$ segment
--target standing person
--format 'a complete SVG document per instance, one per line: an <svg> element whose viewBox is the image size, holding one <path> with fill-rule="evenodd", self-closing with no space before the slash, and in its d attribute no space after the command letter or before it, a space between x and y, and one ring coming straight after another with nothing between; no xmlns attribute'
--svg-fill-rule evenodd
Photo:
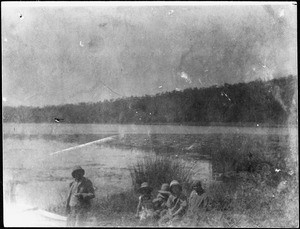
<svg viewBox="0 0 300 229"><path fill-rule="evenodd" d="M166 215L160 219L159 224L162 225L166 223L171 223L169 224L177 223L181 220L186 211L187 207L187 198L182 192L182 187L179 183L178 181L174 180L170 183L170 188L171 194L168 199L166 206L168 207L168 211Z"/></svg>
<svg viewBox="0 0 300 229"><path fill-rule="evenodd" d="M91 204L90 200L95 197L93 184L90 180L84 177L85 171L79 166L75 166L71 174L74 179L74 181L70 183L70 188L68 198L67 197L66 210L68 215L67 220L67 226L83 226L87 218L89 210L90 210Z"/></svg>
<svg viewBox="0 0 300 229"><path fill-rule="evenodd" d="M147 182L145 182L141 184L141 186L138 191L141 195L139 197L139 202L137 208L136 217L137 217L141 220L139 221L145 222L153 219L154 211L152 200L152 196L151 193L153 189L149 185Z"/></svg>
<svg viewBox="0 0 300 229"><path fill-rule="evenodd" d="M169 197L171 193L170 192L170 188L169 184L166 183L162 184L161 188L158 192L158 194L157 196L153 201L155 213L154 211L154 217L157 219L161 218L163 215L167 213L167 209L168 209L166 204Z"/></svg>
<svg viewBox="0 0 300 229"><path fill-rule="evenodd" d="M209 210L211 202L211 200L210 198L203 188L200 180L195 180L192 185L192 191L189 198L189 203L187 215L190 218L196 218L200 217L199 213L204 210L204 211Z"/></svg>

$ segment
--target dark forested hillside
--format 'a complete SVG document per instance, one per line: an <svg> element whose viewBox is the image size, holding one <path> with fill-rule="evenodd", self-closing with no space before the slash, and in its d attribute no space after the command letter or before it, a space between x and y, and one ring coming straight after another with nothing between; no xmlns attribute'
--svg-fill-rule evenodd
<svg viewBox="0 0 300 229"><path fill-rule="evenodd" d="M192 88L181 91L166 92L152 96L134 97L123 98L115 100L92 103L69 104L57 106L46 106L42 108L36 107L3 107L3 122L54 122L56 118L65 123L134 123L138 124L171 123L182 123L186 124L191 123L202 125L213 123L260 123L272 125L286 124L291 113L292 103L296 104L297 96L293 96L297 88L297 79L295 75L282 78L274 79L266 82L262 81L255 81L248 83L241 83L232 85L226 84L222 86L215 86L207 88Z"/></svg>

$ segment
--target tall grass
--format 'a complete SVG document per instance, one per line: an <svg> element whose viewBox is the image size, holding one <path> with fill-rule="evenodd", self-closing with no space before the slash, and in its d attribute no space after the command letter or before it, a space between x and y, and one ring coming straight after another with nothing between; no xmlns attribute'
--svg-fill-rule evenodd
<svg viewBox="0 0 300 229"><path fill-rule="evenodd" d="M211 207L209 211L199 212L199 216L192 220L188 218L183 219L182 226L231 227L293 227L298 224L299 212L298 195L299 191L298 180L293 176L287 176L287 168L285 164L285 154L289 153L286 137L270 136L233 136L216 135L206 136L166 136L158 135L150 141L155 150L166 144L171 150L172 155L182 153L201 155L210 155L214 171L228 175L222 177L221 181L211 183L206 190L211 199ZM110 221L115 222L117 226L136 225L133 217L138 201L138 195L137 190L143 182L148 182L154 189L153 195L160 188L162 183L169 183L173 180L178 180L182 185L185 193L188 197L190 193L191 178L193 174L193 168L177 159L167 156L166 150L161 150L166 154L163 156L147 157L130 166L129 169L133 186L131 190L111 195L101 199L95 199L92 214L102 221L103 215L110 217ZM287 180L287 187L282 191L278 190L278 183ZM269 171L259 167L265 163L269 165ZM135 139L136 144L144 144L140 139ZM123 216L127 221L120 220ZM249 165L253 170L249 171ZM193 142L194 147L190 147ZM154 150L157 154L159 151Z"/></svg>
<svg viewBox="0 0 300 229"><path fill-rule="evenodd" d="M291 176L288 180L287 188L282 191L267 184L266 177L262 177L258 173L240 172L232 179L226 182L213 182L207 187L206 191L211 199L210 208L206 211L200 211L193 216L187 216L180 222L180 226L224 227L258 227L262 226L271 227L285 227L290 226L294 227L297 223L295 217L289 219L290 212L286 212L285 208L294 200L298 200L296 196L299 192L295 192L291 200L286 199L286 193L289 193L291 188L297 191L298 186L295 180ZM190 191L192 169L181 161L166 157L157 156L142 159L130 167L130 172L133 185L133 189L120 193L112 194L104 198L94 199L92 209L90 213L92 217L96 218L99 225L122 226L136 226L138 222L134 215L138 201L138 194L136 191L140 186L141 183L147 181L156 191L160 188L162 183L168 183L174 179L178 180L183 186L185 194L189 197ZM292 215L297 215L294 211ZM291 187L293 183L295 187Z"/></svg>
<svg viewBox="0 0 300 229"><path fill-rule="evenodd" d="M190 189L192 173L192 169L186 164L181 161L172 159L173 158L162 156L156 156L154 157L147 157L139 161L134 165L130 167L130 173L134 189L137 190L143 182L148 182L149 184L155 191L159 189L163 183L169 183L173 180L177 180L183 187L185 189Z"/></svg>
<svg viewBox="0 0 300 229"><path fill-rule="evenodd" d="M131 189L120 193L115 193L99 199L93 204L92 209L93 214L97 215L97 213L102 213L100 214L108 215L116 213L134 213L136 209L138 202L138 197L135 192Z"/></svg>
<svg viewBox="0 0 300 229"><path fill-rule="evenodd" d="M296 177L289 177L286 181L287 183L285 189L281 189L269 185L257 174L252 174L247 172L243 172L238 175L236 185L232 185L232 182L214 182L208 187L207 192L211 199L211 206L209 211L201 211L201 210L193 215L185 216L181 223L181 226L224 227L297 227L299 223L299 206L298 202L299 198L298 186L295 181Z"/></svg>

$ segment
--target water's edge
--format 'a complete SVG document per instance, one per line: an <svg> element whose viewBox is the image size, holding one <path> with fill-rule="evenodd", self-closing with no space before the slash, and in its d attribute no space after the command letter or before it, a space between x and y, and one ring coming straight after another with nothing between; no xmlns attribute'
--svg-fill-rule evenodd
<svg viewBox="0 0 300 229"><path fill-rule="evenodd" d="M140 125L126 124L122 125L114 124L82 124L40 123L3 123L3 134L22 134L26 135L43 134L54 134L52 135L61 134L121 134L119 135L128 134L201 134L218 133L225 134L230 133L235 134L276 134L285 135L298 133L298 128L294 127L289 128L285 127L280 128L274 127L247 127L225 126L197 126L151 125Z"/></svg>

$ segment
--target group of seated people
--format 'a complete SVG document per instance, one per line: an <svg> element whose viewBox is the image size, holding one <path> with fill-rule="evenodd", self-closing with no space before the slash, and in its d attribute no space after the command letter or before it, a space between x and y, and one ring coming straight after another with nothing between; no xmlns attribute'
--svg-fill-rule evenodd
<svg viewBox="0 0 300 229"><path fill-rule="evenodd" d="M136 216L142 221L154 220L158 222L159 225L170 224L178 223L182 219L184 215L193 215L201 209L206 209L209 204L209 198L202 187L201 181L197 180L193 182L192 191L188 199L183 192L181 184L178 181L174 180L170 184L170 185L166 183L162 184L161 188L158 192L157 197L153 199L152 194L153 188L149 186L147 182L142 183L138 191L140 193Z"/></svg>

